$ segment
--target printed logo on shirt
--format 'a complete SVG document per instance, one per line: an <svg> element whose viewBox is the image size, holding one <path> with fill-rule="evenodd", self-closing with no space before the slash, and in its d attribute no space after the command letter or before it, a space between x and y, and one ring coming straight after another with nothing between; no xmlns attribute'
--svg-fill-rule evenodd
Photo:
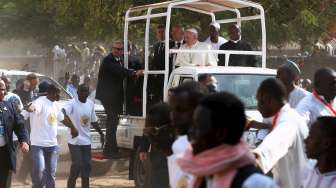
<svg viewBox="0 0 336 188"><path fill-rule="evenodd" d="M48 120L47 118L49 124L52 125L56 124L57 122L56 115L52 113L53 114L49 114L48 116Z"/></svg>
<svg viewBox="0 0 336 188"><path fill-rule="evenodd" d="M88 116L84 115L80 117L80 122L82 126L88 126L88 123L90 118Z"/></svg>
<svg viewBox="0 0 336 188"><path fill-rule="evenodd" d="M179 180L177 184L177 188L187 188L187 180L186 176L182 176Z"/></svg>

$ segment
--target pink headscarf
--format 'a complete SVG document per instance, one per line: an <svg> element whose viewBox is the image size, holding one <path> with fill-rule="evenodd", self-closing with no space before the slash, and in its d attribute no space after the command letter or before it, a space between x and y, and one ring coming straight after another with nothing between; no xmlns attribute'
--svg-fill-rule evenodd
<svg viewBox="0 0 336 188"><path fill-rule="evenodd" d="M237 169L250 164L255 164L255 159L253 155L249 150L248 146L244 141L240 141L237 145L230 145L224 144L208 150L194 156L190 144L184 155L182 155L177 157L177 162L182 170L195 176L195 180L192 187L194 188L198 188L201 183L202 177L209 176L214 176L214 188L230 188L232 182L237 172Z"/></svg>

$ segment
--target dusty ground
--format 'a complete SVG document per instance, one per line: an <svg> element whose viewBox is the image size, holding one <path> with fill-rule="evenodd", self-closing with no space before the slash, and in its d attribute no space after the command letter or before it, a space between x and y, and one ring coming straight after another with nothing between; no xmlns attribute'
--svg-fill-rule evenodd
<svg viewBox="0 0 336 188"><path fill-rule="evenodd" d="M134 188L134 182L129 180L128 179L128 161L123 160L125 161L121 161L113 162L109 171L105 175L96 177L91 177L90 180L90 187L95 188ZM61 169L66 169L64 174L59 174L58 172L56 183L56 187L59 188L66 188L66 180L68 173L68 169L70 165L68 162L61 162L63 163L59 163L59 171L63 170ZM13 182L11 187L16 188L30 188L31 186L31 182L29 181L30 185L23 185L23 184L16 181L14 176L13 181ZM76 187L80 188L80 177L77 181Z"/></svg>

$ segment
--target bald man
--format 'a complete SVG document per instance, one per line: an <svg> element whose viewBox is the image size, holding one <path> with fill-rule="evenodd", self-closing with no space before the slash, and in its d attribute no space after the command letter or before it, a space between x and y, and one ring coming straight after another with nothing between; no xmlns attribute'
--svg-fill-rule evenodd
<svg viewBox="0 0 336 188"><path fill-rule="evenodd" d="M314 88L313 93L309 95L302 99L296 108L297 112L305 119L306 123L310 126L320 116L336 116L336 104L334 99L336 95L336 71L331 68L327 67L325 68L321 68L317 70L314 76Z"/></svg>

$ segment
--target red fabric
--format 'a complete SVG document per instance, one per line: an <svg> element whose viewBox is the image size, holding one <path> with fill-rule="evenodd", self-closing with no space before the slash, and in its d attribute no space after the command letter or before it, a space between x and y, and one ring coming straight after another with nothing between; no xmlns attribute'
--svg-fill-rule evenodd
<svg viewBox="0 0 336 188"><path fill-rule="evenodd" d="M319 96L315 90L313 92L314 97L327 107L333 114L335 117L336 115L336 111L332 105L328 103Z"/></svg>
<svg viewBox="0 0 336 188"><path fill-rule="evenodd" d="M230 188L232 181L236 174L238 168L251 164L255 164L255 159L253 155L249 150L248 145L242 141L238 144L233 146L224 144L214 148L205 151L197 155L193 155L192 150L190 145L183 156L177 156L177 162L182 170L195 176L195 180L192 187L197 188L199 187L203 176L214 176L214 188Z"/></svg>

